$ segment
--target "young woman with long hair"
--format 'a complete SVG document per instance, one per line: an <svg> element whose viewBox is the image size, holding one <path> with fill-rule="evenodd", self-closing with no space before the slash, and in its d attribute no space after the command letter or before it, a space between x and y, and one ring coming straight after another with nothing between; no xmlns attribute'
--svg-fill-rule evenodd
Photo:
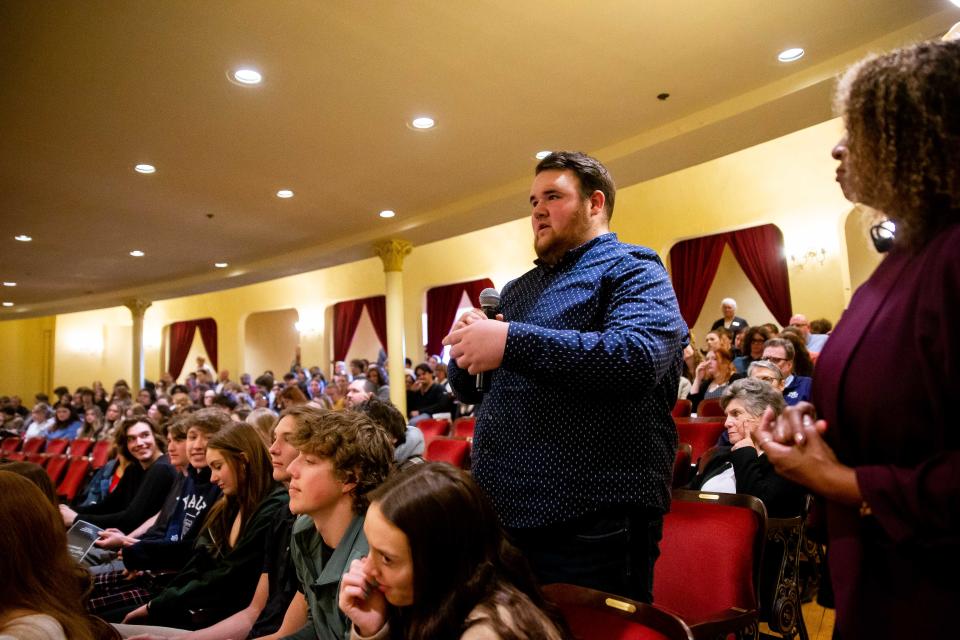
<svg viewBox="0 0 960 640"><path fill-rule="evenodd" d="M0 550L0 637L21 638L36 638L40 640L93 640L99 637L100 628L85 614L82 604L90 584L89 574L78 565L68 553L66 535L59 513L39 488L27 478L9 471L0 471Z"/></svg>
<svg viewBox="0 0 960 640"><path fill-rule="evenodd" d="M341 581L340 608L353 621L352 638L398 638L420 640L456 638L494 640L533 638L549 640L563 637L562 626L544 611L545 604L520 553L505 540L490 502L468 474L445 463L427 463L399 473L370 494L371 501L364 527L371 553L364 560L356 560Z"/></svg>
<svg viewBox="0 0 960 640"><path fill-rule="evenodd" d="M266 539L278 511L287 508L289 498L285 487L273 480L273 469L269 453L261 434L252 425L242 422L233 422L211 437L207 445L207 461L211 469L211 481L219 485L223 494L210 510L196 544L193 556L167 587L145 605L128 614L124 622L145 622L184 629L195 629L223 619L244 608L254 594L263 566ZM205 610L202 620L191 615L189 610ZM124 635L137 631L123 627Z"/></svg>

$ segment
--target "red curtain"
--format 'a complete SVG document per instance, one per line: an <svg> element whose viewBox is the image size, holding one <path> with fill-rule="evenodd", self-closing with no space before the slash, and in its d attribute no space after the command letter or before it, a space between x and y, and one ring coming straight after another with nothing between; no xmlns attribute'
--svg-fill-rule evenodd
<svg viewBox="0 0 960 640"><path fill-rule="evenodd" d="M178 379L187 357L196 329L196 321L183 321L172 323L169 327L169 346L168 369L174 380Z"/></svg>
<svg viewBox="0 0 960 640"><path fill-rule="evenodd" d="M479 307L479 295L482 290L493 286L492 280L483 279L431 288L427 293L427 320L428 338L426 348L428 354L434 355L442 353L442 340L446 336L455 320L455 316L462 296L466 292L470 301L475 307Z"/></svg>
<svg viewBox="0 0 960 640"><path fill-rule="evenodd" d="M385 352L387 352L387 336L386 313L385 296L374 296L376 297L367 298L365 303L375 332L383 347Z"/></svg>
<svg viewBox="0 0 960 640"><path fill-rule="evenodd" d="M210 363L214 370L219 370L218 363L218 341L217 326L214 318L204 318L195 321L200 333L202 342L210 360Z"/></svg>
<svg viewBox="0 0 960 640"><path fill-rule="evenodd" d="M334 307L334 360L339 361L345 359L360 319L364 305L362 299L339 302Z"/></svg>
<svg viewBox="0 0 960 640"><path fill-rule="evenodd" d="M169 325L169 347L168 370L176 381L181 374L195 334L196 330L200 330L202 342L209 358L211 366L217 371L218 367L217 328L214 318L204 318L195 320L176 322Z"/></svg>
<svg viewBox="0 0 960 640"><path fill-rule="evenodd" d="M387 336L385 295L341 302L334 305L334 359L339 361L346 358L364 308L366 308L375 332L386 353Z"/></svg>
<svg viewBox="0 0 960 640"><path fill-rule="evenodd" d="M729 243L736 259L763 302L781 325L787 325L792 314L792 306L786 260L783 255L783 243L781 231L775 225L769 224L741 230L697 238L677 243L670 251L671 274L682 316L690 328L695 324L716 274L725 244Z"/></svg>
<svg viewBox="0 0 960 640"><path fill-rule="evenodd" d="M769 224L737 231L729 234L729 242L733 253L744 272L757 291L761 299L777 320L780 325L786 326L792 314L792 307L786 259L783 254L783 239L780 231L775 225Z"/></svg>
<svg viewBox="0 0 960 640"><path fill-rule="evenodd" d="M670 251L670 263L673 283L682 316L688 327L693 327L702 310L705 301L718 269L726 239L727 234L719 234L678 242Z"/></svg>

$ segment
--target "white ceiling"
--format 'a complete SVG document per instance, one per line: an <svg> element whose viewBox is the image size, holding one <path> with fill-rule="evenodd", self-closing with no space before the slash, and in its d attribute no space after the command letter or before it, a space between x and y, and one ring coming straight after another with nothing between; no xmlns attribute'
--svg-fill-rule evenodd
<svg viewBox="0 0 960 640"><path fill-rule="evenodd" d="M111 306L135 296L157 299L226 288L372 256L374 241L396 235L421 244L527 215L526 194L537 150L564 148L590 151L608 164L621 187L711 159L827 119L834 74L867 51L940 35L960 14L947 0L601 0L594 3L552 0L399 1L239 0L52 2L13 0L0 4L0 140L0 280L19 283L0 294L17 305L0 311L1 319ZM245 64L259 68L266 80L252 89L228 82L228 71ZM439 126L428 132L412 131L405 123L419 113L433 115ZM787 46L803 46L808 54L798 63L783 65L774 56ZM138 161L156 165L157 173L146 177L132 171ZM398 212L394 220L381 220L376 214L387 207ZM297 192L289 201L274 197L281 187ZM28 244L12 239L21 232L35 238ZM211 266L222 259L232 265L224 271ZM128 256L132 248L145 251L143 259Z"/></svg>

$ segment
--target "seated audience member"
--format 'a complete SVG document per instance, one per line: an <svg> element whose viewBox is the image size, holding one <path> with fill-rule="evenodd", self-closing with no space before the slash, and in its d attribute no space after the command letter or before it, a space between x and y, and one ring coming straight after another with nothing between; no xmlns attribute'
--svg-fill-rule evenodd
<svg viewBox="0 0 960 640"><path fill-rule="evenodd" d="M114 440L116 429L122 419L125 412L125 406L120 403L113 402L108 404L104 414L104 427L97 437L98 440Z"/></svg>
<svg viewBox="0 0 960 640"><path fill-rule="evenodd" d="M823 317L815 320L810 321L809 326L812 335L828 335L832 330L833 326L831 322Z"/></svg>
<svg viewBox="0 0 960 640"><path fill-rule="evenodd" d="M165 430L167 424L173 415L173 412L165 400L159 400L148 407L147 416L149 417L159 426L161 430Z"/></svg>
<svg viewBox="0 0 960 640"><path fill-rule="evenodd" d="M802 509L805 492L803 488L778 475L753 439L753 435L760 423L764 411L769 407L777 417L783 412L785 405L782 395L767 383L751 378L734 381L724 391L720 401L726 415L725 427L731 447L721 447L689 485L693 489L723 493L739 493L755 496L763 501L770 517L789 517L799 515Z"/></svg>
<svg viewBox="0 0 960 640"><path fill-rule="evenodd" d="M24 423L24 438L43 437L47 437L48 432L54 424L55 418L49 405L42 403L38 403L33 408L30 416Z"/></svg>
<svg viewBox="0 0 960 640"><path fill-rule="evenodd" d="M520 553L506 541L490 502L468 474L445 463L428 463L395 475L373 494L364 528L371 552L366 558L354 560L341 582L339 604L352 623L351 638L399 638L423 640L438 638L521 638L556 639L564 637L562 622L559 626L541 609L545 604Z"/></svg>
<svg viewBox="0 0 960 640"><path fill-rule="evenodd" d="M265 539L264 563L255 592L247 607L211 626L193 631L182 629L141 625L122 625L118 627L127 635L134 633L133 640L156 640L164 638L175 638L179 640L220 640L224 638L238 638L257 637L275 632L280 626L284 615L299 585L290 554L291 531L294 518L289 509L278 509L272 526ZM300 452L288 441L296 427L295 416L305 409L293 408L282 416L272 433L272 443L269 450L273 471L273 479L288 488L290 479L287 468Z"/></svg>
<svg viewBox="0 0 960 640"><path fill-rule="evenodd" d="M777 337L790 341L794 347L794 373L801 376L812 377L814 372L815 362L814 354L809 352L803 339L798 331L790 326L781 331Z"/></svg>
<svg viewBox="0 0 960 640"><path fill-rule="evenodd" d="M57 510L38 487L26 477L6 471L0 472L0 562L0 638L51 640L93 640L104 636L95 621L87 616L83 609L83 603L90 577L68 554L66 534Z"/></svg>
<svg viewBox="0 0 960 640"><path fill-rule="evenodd" d="M748 366L753 362L761 359L765 342L773 336L769 332L764 326L756 326L747 328L743 333L743 343L742 347L743 355L736 357L733 362L737 374L746 375Z"/></svg>
<svg viewBox="0 0 960 640"><path fill-rule="evenodd" d="M261 434L268 445L271 441L271 437L274 432L274 428L278 420L277 414L265 407L261 407L252 410L247 416L244 421L256 428Z"/></svg>
<svg viewBox="0 0 960 640"><path fill-rule="evenodd" d="M766 342L764 348L763 359L771 362L779 367L784 377L783 395L787 405L792 406L800 402L809 400L812 386L812 379L806 376L794 375L794 362L795 352L793 343L789 340L781 338L774 338Z"/></svg>
<svg viewBox="0 0 960 640"><path fill-rule="evenodd" d="M388 382L388 378L383 368L377 365L371 365L367 371L367 379L376 386L376 394L379 399L386 402L390 400L390 388Z"/></svg>
<svg viewBox="0 0 960 640"><path fill-rule="evenodd" d="M24 420L19 416L14 407L8 405L0 409L0 427L5 435L20 435L24 427Z"/></svg>
<svg viewBox="0 0 960 640"><path fill-rule="evenodd" d="M419 428L407 424L399 410L391 403L381 401L375 397L370 397L354 408L367 416L386 431L394 447L394 460L398 469L402 470L410 466L424 462L423 454L425 446L424 437Z"/></svg>
<svg viewBox="0 0 960 640"><path fill-rule="evenodd" d="M122 531L131 531L160 510L177 474L163 451L163 440L156 434L156 428L147 417L125 419L117 431L115 442L119 452L130 461L116 487L98 503L78 506L75 510L61 504L64 525L70 527L78 518L104 529L113 527Z"/></svg>
<svg viewBox="0 0 960 640"><path fill-rule="evenodd" d="M350 380L355 380L359 378L363 378L366 376L367 364L364 360L358 359L352 359L349 364Z"/></svg>
<svg viewBox="0 0 960 640"><path fill-rule="evenodd" d="M431 418L433 414L442 413L453 413L453 399L435 380L433 371L427 363L420 363L415 369L417 380L412 390L408 394L408 412L411 419L409 423L414 424L422 420Z"/></svg>
<svg viewBox="0 0 960 640"><path fill-rule="evenodd" d="M720 328L711 330L705 337L705 344L708 351L714 351L719 349L723 349L732 353L733 346L732 335L726 329Z"/></svg>
<svg viewBox="0 0 960 640"><path fill-rule="evenodd" d="M105 423L102 412L98 406L94 405L84 411L83 418L83 426L77 437L97 440L101 434L105 429Z"/></svg>
<svg viewBox="0 0 960 640"><path fill-rule="evenodd" d="M26 478L35 484L54 507L59 507L59 500L52 482L49 476L41 465L24 461L2 461L0 464L0 471L5 471L18 474Z"/></svg>
<svg viewBox="0 0 960 640"><path fill-rule="evenodd" d="M290 510L299 516L293 527L291 553L300 585L284 617L282 627L268 638L313 639L345 639L349 637L349 624L345 616L337 607L340 580L353 561L364 557L369 551L362 527L368 503L367 494L384 481L391 470L393 451L385 431L358 412L338 412L304 407L295 415L296 429L288 441L299 450L299 456L287 467L290 474Z"/></svg>
<svg viewBox="0 0 960 640"><path fill-rule="evenodd" d="M342 411L346 405L346 386L342 387L339 383L340 379L345 381L345 377L340 375L335 375L333 382L325 387L323 396L325 408L336 411ZM314 404L319 407L320 405L315 402Z"/></svg>
<svg viewBox="0 0 960 640"><path fill-rule="evenodd" d="M439 384L445 393L452 395L453 391L448 378L447 370L447 365L442 362L438 362L434 367L434 372L437 384Z"/></svg>
<svg viewBox="0 0 960 640"><path fill-rule="evenodd" d="M126 605L139 604L147 600L157 586L151 581L120 580L123 576L106 573L111 569L120 573L124 570L167 572L181 570L193 553L193 544L209 510L220 496L220 488L211 481L211 473L206 461L207 440L231 422L226 415L216 410L206 409L179 418L168 427L168 456L172 465L179 471L177 480L166 497L160 512L128 535L117 529L109 529L100 533L101 539L95 543L99 548L114 549L123 548L123 557L110 566L95 567L92 572L106 574L96 580L94 597L91 601L91 611L96 612L108 611L121 603Z"/></svg>
<svg viewBox="0 0 960 640"><path fill-rule="evenodd" d="M736 316L737 304L733 298L724 298L721 303L722 317L713 323L711 330L722 328L730 332L731 338L741 331L746 329L749 325L746 319Z"/></svg>
<svg viewBox="0 0 960 640"><path fill-rule="evenodd" d="M784 380L783 373L777 365L767 360L757 360L749 365L747 373L747 377L757 379L770 384L774 389L782 394L784 386Z"/></svg>
<svg viewBox="0 0 960 640"><path fill-rule="evenodd" d="M802 314L796 314L790 318L789 326L798 330L805 343L807 349L812 353L819 353L823 348L828 338L825 331L813 333L812 324L808 322L806 316Z"/></svg>
<svg viewBox="0 0 960 640"><path fill-rule="evenodd" d="M111 447L108 461L94 473L87 485L82 496L77 502L84 507L96 504L100 502L119 485L120 480L130 462L124 455L118 455L118 450L115 444Z"/></svg>
<svg viewBox="0 0 960 640"><path fill-rule="evenodd" d="M275 399L274 406L276 410L280 412L300 405L305 404L309 401L306 396L296 384L292 384L279 391Z"/></svg>
<svg viewBox="0 0 960 640"><path fill-rule="evenodd" d="M366 400L374 396L376 389L375 384L365 378L359 378L349 382L345 403L346 408L351 410L355 409Z"/></svg>
<svg viewBox="0 0 960 640"><path fill-rule="evenodd" d="M261 436L252 425L234 421L211 437L207 445L206 459L211 471L211 481L222 489L222 495L207 515L190 560L160 593L146 604L130 612L124 619L124 623L141 622L187 629L194 629L230 616L243 608L252 599L263 565L266 540L279 510L287 508L288 499L283 487L274 482L270 456ZM190 611L202 611L201 617Z"/></svg>
<svg viewBox="0 0 960 640"><path fill-rule="evenodd" d="M698 365L688 398L692 403L694 412L702 399L719 398L734 372L731 353L725 349L710 350L706 355L704 361Z"/></svg>

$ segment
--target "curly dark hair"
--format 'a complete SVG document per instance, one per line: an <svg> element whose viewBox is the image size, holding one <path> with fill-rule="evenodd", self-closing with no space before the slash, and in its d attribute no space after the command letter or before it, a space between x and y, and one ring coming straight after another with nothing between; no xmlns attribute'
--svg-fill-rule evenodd
<svg viewBox="0 0 960 640"><path fill-rule="evenodd" d="M387 432L362 413L351 411L335 411L317 408L310 405L300 405L283 412L282 417L292 416L296 424L296 429L290 438L290 443L302 452L326 458L332 462L337 479L345 483L356 483L352 492L354 513L364 514L369 504L368 494L385 481L393 468L394 448Z"/></svg>
<svg viewBox="0 0 960 640"><path fill-rule="evenodd" d="M891 217L897 224L895 244L913 251L921 248L944 226L960 221L960 58L960 42L931 41L909 46L883 55L867 57L850 68L839 82L836 97L836 109L843 117L846 126L849 176L857 200Z"/></svg>

